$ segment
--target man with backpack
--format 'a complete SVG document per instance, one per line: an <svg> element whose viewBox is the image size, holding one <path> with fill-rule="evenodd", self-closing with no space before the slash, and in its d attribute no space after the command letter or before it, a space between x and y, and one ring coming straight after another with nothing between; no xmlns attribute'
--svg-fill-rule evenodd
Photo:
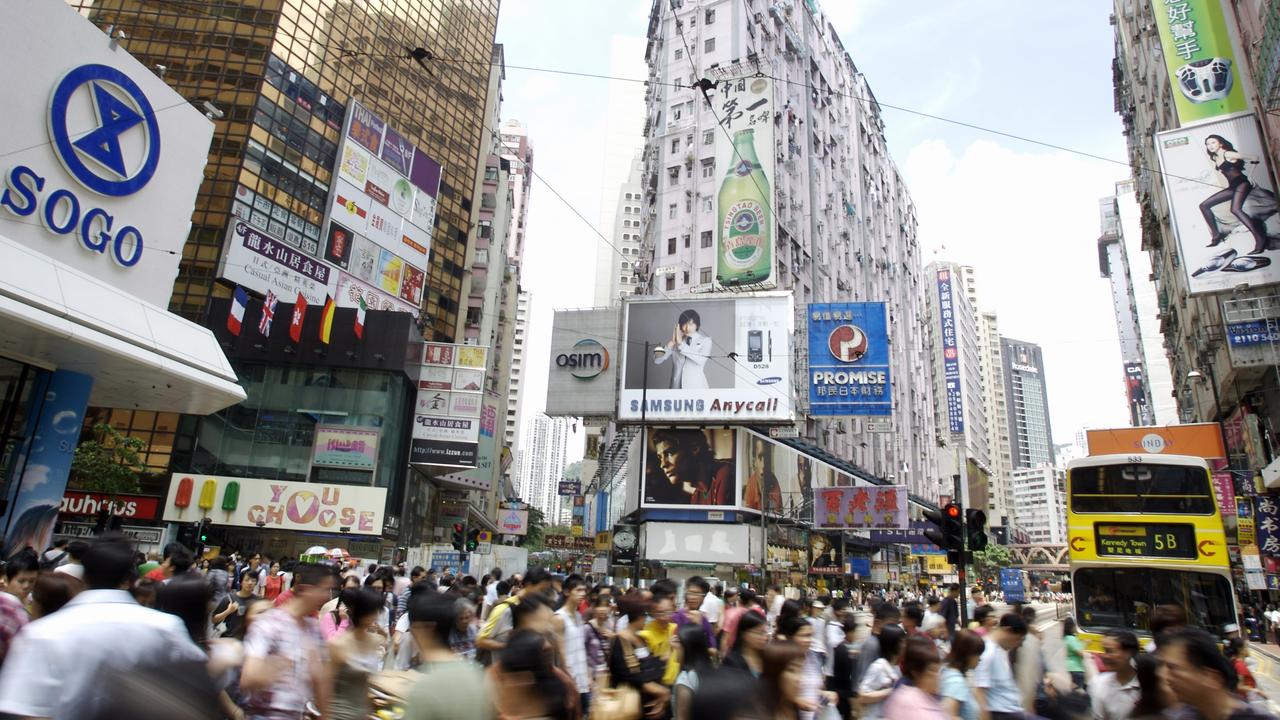
<svg viewBox="0 0 1280 720"><path fill-rule="evenodd" d="M513 617L511 611L512 605L518 605L522 599L534 595L545 596L551 585L551 575L545 568L532 568L527 574L519 591L494 605L476 639L477 657L482 663L487 665L493 653L504 648L514 628Z"/></svg>

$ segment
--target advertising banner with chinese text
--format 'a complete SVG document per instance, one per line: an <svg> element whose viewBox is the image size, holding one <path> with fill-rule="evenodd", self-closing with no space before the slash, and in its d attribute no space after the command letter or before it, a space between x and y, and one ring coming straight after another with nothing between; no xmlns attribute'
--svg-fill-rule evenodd
<svg viewBox="0 0 1280 720"><path fill-rule="evenodd" d="M1170 209L1171 223L1175 232L1190 293L1199 294L1230 291L1242 283L1258 286L1280 282L1280 244L1273 239L1280 234L1280 219L1265 146L1254 114L1246 114L1220 118L1191 127L1157 133L1155 141Z"/></svg>
<svg viewBox="0 0 1280 720"><path fill-rule="evenodd" d="M1265 556L1280 556L1280 503L1274 495L1260 495L1255 498L1256 506L1256 541L1261 553Z"/></svg>
<svg viewBox="0 0 1280 720"><path fill-rule="evenodd" d="M754 67L742 69L743 76L721 78L717 84L712 97L720 127L715 128L715 172L720 182L716 206L716 283L721 286L765 289L775 287L776 221L773 211L775 150L772 79Z"/></svg>
<svg viewBox="0 0 1280 720"><path fill-rule="evenodd" d="M858 303L810 304L808 308L808 388L810 416L887 416L892 414L892 388L890 374L886 304L882 302Z"/></svg>
<svg viewBox="0 0 1280 720"><path fill-rule="evenodd" d="M409 463L459 467L478 467L478 445L484 413L484 387L488 353L488 347L440 343L424 343L421 366L424 374L420 376ZM448 389L443 388L447 377Z"/></svg>
<svg viewBox="0 0 1280 720"><path fill-rule="evenodd" d="M965 427L962 384L960 370L960 359L956 328L957 315L955 308L954 280L950 269L944 268L937 271L936 278L938 296L945 391L945 395L949 430L952 435L964 435Z"/></svg>
<svg viewBox="0 0 1280 720"><path fill-rule="evenodd" d="M862 530L885 529L910 529L908 518L908 491L906 485L881 485L865 487L841 487L816 490L813 512L813 527L821 529L853 529Z"/></svg>
<svg viewBox="0 0 1280 720"><path fill-rule="evenodd" d="M1185 127L1221 115L1246 111L1248 107L1245 91L1244 68L1237 63L1221 0L1152 0L1152 7L1172 88L1172 93L1180 124Z"/></svg>

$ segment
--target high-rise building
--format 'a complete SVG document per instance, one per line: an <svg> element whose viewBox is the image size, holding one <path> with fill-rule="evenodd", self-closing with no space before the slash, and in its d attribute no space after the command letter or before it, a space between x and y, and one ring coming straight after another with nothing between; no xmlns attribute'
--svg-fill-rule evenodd
<svg viewBox="0 0 1280 720"><path fill-rule="evenodd" d="M980 311L977 317L981 353L980 358L983 380L983 403L988 422L988 444L990 455L989 498L988 513L991 524L996 526L1007 525L1012 501L1010 494L1011 484L1012 462L1002 357L1002 346L996 312Z"/></svg>
<svg viewBox="0 0 1280 720"><path fill-rule="evenodd" d="M522 267L524 254L526 227L533 169L534 152L532 144L528 136L528 129L517 120L512 119L503 123L500 132L501 147L500 154L509 163L513 177L512 197L513 205L513 224L511 228L512 236L508 242L508 258Z"/></svg>
<svg viewBox="0 0 1280 720"><path fill-rule="evenodd" d="M1024 531L1031 545L1063 545L1066 541L1065 470L1047 465L1034 468L1020 468L1014 470L1012 479L1014 504L1013 509L1016 525Z"/></svg>
<svg viewBox="0 0 1280 720"><path fill-rule="evenodd" d="M532 300L529 291L519 290L516 299L514 314L514 332L512 358L509 377L508 404L505 421L504 440L507 447L511 448L513 453L520 449L520 443L524 440L521 436L523 426L522 421L524 398L522 381L525 375L525 350L527 346L527 332L529 324Z"/></svg>
<svg viewBox="0 0 1280 720"><path fill-rule="evenodd" d="M1132 181L1116 183L1116 194L1099 200L1102 232L1098 240L1100 272L1109 282L1121 351L1121 380L1132 426L1158 425L1162 418L1174 419L1172 384L1167 362L1154 339L1159 337L1158 310L1154 284L1151 280L1151 260L1141 249L1142 235ZM1164 413L1158 412L1157 406L1163 406Z"/></svg>
<svg viewBox="0 0 1280 720"><path fill-rule="evenodd" d="M990 507L988 478L992 473L991 435L984 384L984 342L979 330L979 316L970 299L976 297L973 269L952 262L936 261L926 266L924 294L931 340L931 362L929 368L936 405L934 409L934 424L940 440L936 458L937 476L946 479L958 473L968 479L961 496L967 507ZM952 494L949 482L943 494Z"/></svg>
<svg viewBox="0 0 1280 720"><path fill-rule="evenodd" d="M730 142L721 123L727 114L745 111L711 102L730 83L762 73L769 76L772 145L756 147L760 159L771 158L772 187L761 193L778 228L768 250L777 261L770 282L793 295L799 321L808 302L886 301L889 309L890 363L898 379L892 390L892 433L863 432L859 423L845 419L805 419L804 433L821 448L879 477L905 484L917 496L934 500L940 491L935 473L936 435L930 389L905 379L922 376L928 367L926 320L921 300L922 275L916 212L905 183L887 150L882 117L866 80L815 3L766 4L733 0L655 0L651 8L646 56L651 81L646 93L642 259L649 261L644 292L672 296L717 289L717 196L732 165L717 161L716 145ZM705 94L693 86L704 78L723 85ZM803 354L797 353L796 379L804 378Z"/></svg>
<svg viewBox="0 0 1280 720"><path fill-rule="evenodd" d="M417 544L425 536L427 509L405 497L426 498L423 475L405 471L416 378L392 359L416 350L415 335L441 341L457 341L467 301L462 289L469 235L477 214L470 198L479 169L494 53L498 0L391 0L374 4L342 1L321 6L300 0L231 8L215 3L159 3L148 0L75 0L70 4L96 25L120 30L120 45L192 103L209 102L216 129L169 306L174 312L210 326L220 337L250 399L206 418L99 408L96 417L147 443L147 457L166 461L154 470L238 478L242 496L267 482L315 483L366 499L384 523L350 528L351 536L374 537L391 546ZM355 432L377 437L376 457L356 470L313 462L313 443ZM273 529L226 523L221 540L242 548L265 542ZM250 293L243 334L234 337L223 329L237 284ZM371 225L353 232L324 220L336 207ZM302 296L310 308L292 345L289 320ZM351 176L369 173L370 182L354 192L337 190ZM276 319L260 323L269 290ZM335 527L332 545L347 544ZM425 52L406 57L406 44ZM367 300L368 318L356 307Z"/></svg>
<svg viewBox="0 0 1280 720"><path fill-rule="evenodd" d="M546 525L567 524L568 518L561 516L561 499L558 494L558 485L568 464L568 444L572 435L576 434L574 420L570 418L552 417L539 413L527 425L520 447L520 470L518 485L521 500L543 511Z"/></svg>
<svg viewBox="0 0 1280 720"><path fill-rule="evenodd" d="M1001 341L1007 417L1012 467L1016 470L1054 464L1054 451L1048 407L1048 399L1042 351L1039 345L1003 337Z"/></svg>
<svg viewBox="0 0 1280 720"><path fill-rule="evenodd" d="M633 294L642 290L642 279L647 273L648 261L641 258L642 225L645 218L642 183L644 166L642 155L637 155L632 161L628 175L612 200L615 204L612 231L607 241L602 237L597 243L594 305L607 306L617 303L620 296Z"/></svg>
<svg viewBox="0 0 1280 720"><path fill-rule="evenodd" d="M1273 187L1266 168L1276 168L1280 158L1280 76L1275 60L1280 42L1280 3L1206 3L1197 10L1192 41L1165 42L1186 25L1181 17L1172 18L1173 4L1115 0L1112 14L1116 50L1112 73L1116 108L1122 120L1133 176L1137 222L1122 224L1127 243L1131 233L1149 255L1163 348L1179 416L1161 418L1161 422L1220 421L1242 430L1227 433L1230 467L1248 477L1274 461L1276 454L1264 444L1245 440L1280 424L1280 379L1274 371L1276 350L1269 346L1267 324L1280 323L1280 294L1276 293L1275 255L1267 249L1254 253L1253 233L1261 223L1266 235L1277 234L1276 216L1251 215L1252 225L1237 222L1226 204L1196 207L1228 179L1197 146L1208 141L1207 134L1230 135L1231 145L1259 162L1242 169L1251 182ZM1212 64L1227 83L1213 87L1210 98L1203 97L1197 74ZM1211 184L1203 196L1178 189L1191 174ZM1196 162L1192 170L1170 170L1161 160L1180 155ZM1200 219L1205 211L1218 216L1207 225ZM1220 37L1208 30L1216 24L1226 32ZM1179 76L1172 83L1170 65ZM1253 110L1252 118L1236 112ZM1170 192L1181 198L1171 203Z"/></svg>

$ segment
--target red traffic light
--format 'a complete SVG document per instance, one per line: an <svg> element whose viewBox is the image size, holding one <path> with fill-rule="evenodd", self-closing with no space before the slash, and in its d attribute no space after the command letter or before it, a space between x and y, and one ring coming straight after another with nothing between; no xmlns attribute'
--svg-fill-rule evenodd
<svg viewBox="0 0 1280 720"><path fill-rule="evenodd" d="M464 531L464 525L460 523L454 523L453 528L454 532L461 533Z"/></svg>
<svg viewBox="0 0 1280 720"><path fill-rule="evenodd" d="M954 503L945 506L944 510L948 518L956 519L960 517L961 511L960 507Z"/></svg>

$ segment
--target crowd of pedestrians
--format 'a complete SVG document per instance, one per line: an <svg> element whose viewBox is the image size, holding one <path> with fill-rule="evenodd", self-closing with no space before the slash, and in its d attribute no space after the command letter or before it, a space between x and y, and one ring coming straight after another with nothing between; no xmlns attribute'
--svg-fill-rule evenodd
<svg viewBox="0 0 1280 720"><path fill-rule="evenodd" d="M1031 606L999 613L978 590L962 601L958 587L940 597L893 596L788 598L778 586L757 592L698 579L654 581L646 590L626 590L536 568L508 578L497 568L481 578L436 569L283 562L252 553L196 563L189 548L171 544L159 558L140 558L122 538L23 552L5 564L0 602L0 714L32 718L341 719L400 716L410 720L516 718L835 720L1004 720L1036 718L1243 720L1269 719L1247 666L1247 644L1236 639L1223 652L1207 633L1186 627L1176 608L1158 608L1152 617L1156 649L1143 653L1135 636L1123 631L1107 635L1098 672L1086 681L1086 658L1069 618L1062 630L1068 680L1053 682ZM959 627L960 602L973 602L969 627ZM860 624L856 611L869 613L870 624Z"/></svg>

